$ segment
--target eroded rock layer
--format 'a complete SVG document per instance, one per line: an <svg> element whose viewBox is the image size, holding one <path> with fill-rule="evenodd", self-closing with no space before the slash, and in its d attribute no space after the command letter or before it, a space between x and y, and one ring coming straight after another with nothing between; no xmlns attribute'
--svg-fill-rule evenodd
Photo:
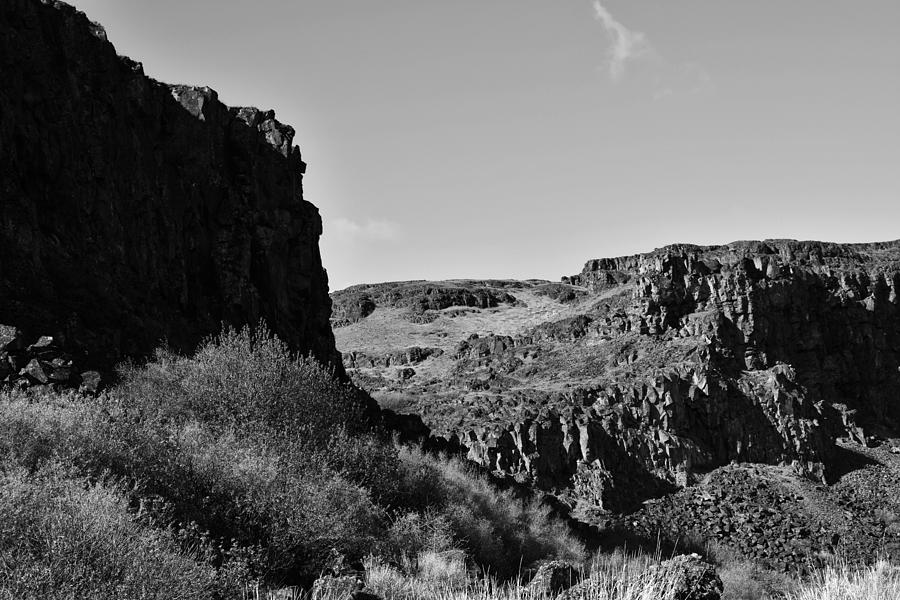
<svg viewBox="0 0 900 600"><path fill-rule="evenodd" d="M434 432L466 446L470 458L500 474L527 481L591 509L625 511L646 499L695 481L695 475L735 461L790 466L799 474L821 482L834 467L836 437L866 443L866 435L892 433L900 420L900 243L849 245L777 240L708 247L678 245L637 256L589 261L582 272L555 285L547 282L447 282L358 287L333 295L340 312L366 306L335 332L353 379L373 392L384 406L421 415ZM454 306L431 303L417 296L467 288L503 298L500 303ZM429 318L409 321L404 306L429 306L418 313Z"/></svg>
<svg viewBox="0 0 900 600"><path fill-rule="evenodd" d="M212 89L163 84L145 76L140 64L117 55L101 27L64 3L38 0L4 0L0 5L0 238L0 321L37 332L49 332L69 346L74 342L98 364L106 367L125 355L142 355L163 341L185 350L226 322L238 324L263 320L295 349L340 366L329 324L330 300L317 246L322 224L316 207L302 199L303 160L292 142L295 130L276 121L273 111L225 107Z"/></svg>

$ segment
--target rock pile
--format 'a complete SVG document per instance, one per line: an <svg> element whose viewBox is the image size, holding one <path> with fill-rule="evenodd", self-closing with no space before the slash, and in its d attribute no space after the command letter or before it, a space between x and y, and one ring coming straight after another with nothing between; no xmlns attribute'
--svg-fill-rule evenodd
<svg viewBox="0 0 900 600"><path fill-rule="evenodd" d="M672 600L720 600L723 589L723 583L719 577L714 566L703 560L696 554L680 555L663 562L656 568L667 576L672 578L673 584Z"/></svg>
<svg viewBox="0 0 900 600"><path fill-rule="evenodd" d="M17 327L0 324L0 386L9 386L21 389L37 387L45 387L54 389L77 388L83 392L93 394L99 391L101 384L101 377L99 372L91 370L79 370L71 354L65 352L58 340L51 336L41 336L33 340L29 341Z"/></svg>
<svg viewBox="0 0 900 600"><path fill-rule="evenodd" d="M847 560L873 560L886 549L891 537L898 537L891 529L892 520L884 512L890 512L881 488L881 515L873 502L863 500L871 484L858 484L837 494L820 484L798 481L776 467L737 465L718 469L706 477L702 483L657 500L648 501L639 512L606 520L607 530L640 534L646 540L662 539L669 546L681 547L699 540L714 544L720 549L778 571L794 572L837 554Z"/></svg>

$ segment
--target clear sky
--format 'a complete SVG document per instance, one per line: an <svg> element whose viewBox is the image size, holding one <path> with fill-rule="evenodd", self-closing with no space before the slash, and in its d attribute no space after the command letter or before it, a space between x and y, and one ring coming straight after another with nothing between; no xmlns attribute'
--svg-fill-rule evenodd
<svg viewBox="0 0 900 600"><path fill-rule="evenodd" d="M118 51L144 63L146 73L166 82L210 85L227 104L274 108L279 119L294 126L307 167L306 197L320 208L326 226L321 246L332 289L387 280L499 277L552 279L578 272L586 259L642 252L673 242L710 243L777 237L839 241L877 241L900 238L900 1L889 0L571 0L73 0L76 6L104 25Z"/></svg>

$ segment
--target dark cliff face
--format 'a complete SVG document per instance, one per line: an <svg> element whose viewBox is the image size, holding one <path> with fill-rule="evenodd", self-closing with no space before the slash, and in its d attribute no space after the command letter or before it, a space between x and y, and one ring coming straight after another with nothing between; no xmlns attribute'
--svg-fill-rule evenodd
<svg viewBox="0 0 900 600"><path fill-rule="evenodd" d="M164 340L185 351L226 322L238 325L262 319L293 348L340 367L329 323L331 304L318 247L322 225L317 209L302 198L303 161L292 141L294 130L274 120L274 112L224 106L211 89L165 85L145 76L140 64L117 55L102 29L67 4L37 0L5 0L0 6L0 221L0 321L62 336L102 367L126 355L143 355Z"/></svg>

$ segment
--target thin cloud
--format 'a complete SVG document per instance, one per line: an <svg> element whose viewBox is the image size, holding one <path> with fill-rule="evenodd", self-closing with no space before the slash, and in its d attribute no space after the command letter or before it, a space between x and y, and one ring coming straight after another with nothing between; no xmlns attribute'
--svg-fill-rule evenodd
<svg viewBox="0 0 900 600"><path fill-rule="evenodd" d="M709 72L700 64L696 62L672 63L664 57L660 55L643 32L630 29L616 19L600 0L592 0L595 19L601 23L610 41L606 66L609 76L613 82L618 82L623 78L630 63L643 59L648 68L648 74L652 74L653 88L652 96L656 101L671 97L689 96L705 94L715 91L716 86Z"/></svg>
<svg viewBox="0 0 900 600"><path fill-rule="evenodd" d="M644 56L652 55L654 50L643 32L631 30L615 19L606 7L598 0L594 0L593 5L595 17L602 25L610 38L611 44L609 49L608 70L612 81L619 81L625 73L627 63Z"/></svg>
<svg viewBox="0 0 900 600"><path fill-rule="evenodd" d="M398 228L396 224L385 220L367 220L363 224L346 218L334 218L326 226L329 231L334 233L336 238L342 241L392 241L398 238Z"/></svg>

